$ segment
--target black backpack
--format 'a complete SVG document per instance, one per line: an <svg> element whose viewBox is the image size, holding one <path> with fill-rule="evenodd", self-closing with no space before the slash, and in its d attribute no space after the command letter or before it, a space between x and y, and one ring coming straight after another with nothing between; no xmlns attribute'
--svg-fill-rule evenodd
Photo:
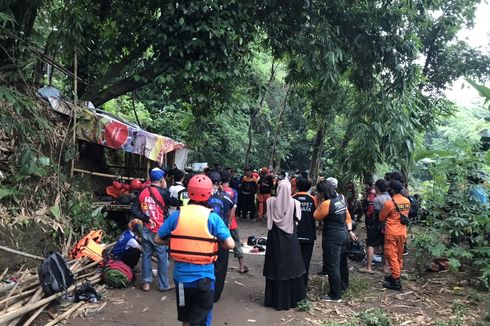
<svg viewBox="0 0 490 326"><path fill-rule="evenodd" d="M419 210L419 206L418 202L416 198L410 195L407 198L409 199L411 207L409 212L408 217L412 220L416 218L418 214Z"/></svg>
<svg viewBox="0 0 490 326"><path fill-rule="evenodd" d="M45 258L38 268L39 280L42 288L45 295L49 296L55 293L65 291L72 285L74 281L74 277L72 273L69 269L65 261L62 256L58 252L51 253L46 259Z"/></svg>

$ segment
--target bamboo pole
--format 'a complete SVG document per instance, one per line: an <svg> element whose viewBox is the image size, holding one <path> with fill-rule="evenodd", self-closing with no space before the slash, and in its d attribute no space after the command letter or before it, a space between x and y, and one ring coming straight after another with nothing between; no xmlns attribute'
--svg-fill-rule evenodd
<svg viewBox="0 0 490 326"><path fill-rule="evenodd" d="M35 259L42 261L45 259L42 257L30 254L17 250L9 248L4 246L0 246L0 250L6 251L12 253L23 256L28 258Z"/></svg>
<svg viewBox="0 0 490 326"><path fill-rule="evenodd" d="M131 180L135 178L125 176L121 176L110 174L95 172L90 171L76 168L74 168L73 171L75 172L87 174L97 176L110 178L114 178L126 180Z"/></svg>
<svg viewBox="0 0 490 326"><path fill-rule="evenodd" d="M61 321L62 320L68 317L86 302L82 301L77 303L76 304L53 320L48 323L47 323L43 326L51 326L55 325Z"/></svg>
<svg viewBox="0 0 490 326"><path fill-rule="evenodd" d="M77 77L78 64L77 55L77 50L75 46L74 63L74 98L73 119L73 146L76 146L76 138L77 116L77 104L78 100L77 91L78 82ZM70 177L73 178L74 174L75 154L71 161L71 168Z"/></svg>
<svg viewBox="0 0 490 326"><path fill-rule="evenodd" d="M24 324L24 326L29 326L39 315L49 304L49 303L46 304L38 308Z"/></svg>

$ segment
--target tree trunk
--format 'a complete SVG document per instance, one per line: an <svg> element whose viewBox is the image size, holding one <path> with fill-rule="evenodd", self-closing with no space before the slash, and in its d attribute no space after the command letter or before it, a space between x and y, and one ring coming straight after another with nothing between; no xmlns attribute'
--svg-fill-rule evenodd
<svg viewBox="0 0 490 326"><path fill-rule="evenodd" d="M269 163L269 167L273 167L277 161L276 154L277 141L279 136L280 130L280 128L282 124L282 117L286 108L287 104L287 100L290 92L291 86L289 85L286 92L281 110L279 113L277 123L274 131L274 135L272 147L271 155Z"/></svg>
<svg viewBox="0 0 490 326"><path fill-rule="evenodd" d="M325 136L326 132L327 122L325 118L323 118L318 127L315 138L314 142L312 155L310 163L310 176L313 182L315 183L317 179L321 161L324 145Z"/></svg>
<svg viewBox="0 0 490 326"><path fill-rule="evenodd" d="M261 109L267 93L275 77L275 73L277 66L273 59L271 67L271 72L269 80L266 88L260 98L257 108L253 109L250 109L250 118L248 132L248 143L245 155L245 167L249 167L250 161L251 150L253 141L253 128L255 121L256 116L257 116Z"/></svg>

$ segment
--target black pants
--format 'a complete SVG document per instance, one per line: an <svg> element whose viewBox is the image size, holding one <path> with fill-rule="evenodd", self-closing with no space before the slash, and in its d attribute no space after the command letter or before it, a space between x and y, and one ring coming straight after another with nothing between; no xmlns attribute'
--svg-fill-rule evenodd
<svg viewBox="0 0 490 326"><path fill-rule="evenodd" d="M349 283L349 274L347 261L347 257L345 251L345 246L347 238L347 231L329 231L323 234L323 254L325 259L324 264L325 270L328 275L330 289L328 296L333 299L340 299L343 291L346 291Z"/></svg>
<svg viewBox="0 0 490 326"><path fill-rule="evenodd" d="M255 204L255 194L247 194L249 195L240 194L239 197L239 204L237 208L236 215L237 216L242 218L246 218L247 212L250 212L250 219L256 218L255 217L255 213L256 209Z"/></svg>
<svg viewBox="0 0 490 326"><path fill-rule="evenodd" d="M217 261L214 264L216 282L215 280L214 302L217 302L220 298L222 292L224 288L225 281L227 272L229 256L229 251L220 247L219 249Z"/></svg>
<svg viewBox="0 0 490 326"><path fill-rule="evenodd" d="M124 252L119 258L123 262L133 270L138 263L141 255L141 251L139 249L135 248L130 248Z"/></svg>
<svg viewBox="0 0 490 326"><path fill-rule="evenodd" d="M306 287L308 282L309 268L313 250L314 244L314 242L300 242L302 257L306 271L306 274L304 275L305 287Z"/></svg>

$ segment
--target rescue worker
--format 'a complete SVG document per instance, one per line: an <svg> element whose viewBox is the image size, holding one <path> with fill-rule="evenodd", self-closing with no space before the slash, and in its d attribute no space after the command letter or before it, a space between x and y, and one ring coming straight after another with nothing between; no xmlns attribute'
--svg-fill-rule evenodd
<svg viewBox="0 0 490 326"><path fill-rule="evenodd" d="M403 258L404 246L407 236L407 227L401 223L401 214L408 216L410 209L410 201L400 193L404 190L404 186L399 180L392 180L389 184L389 188L392 195L392 200L387 200L379 215L379 220L385 223L385 232L384 249L385 257L391 269L391 274L385 278L385 282L383 283L383 287L400 291L402 287L400 278L403 265Z"/></svg>
<svg viewBox="0 0 490 326"><path fill-rule="evenodd" d="M234 249L234 242L227 227L219 215L211 211L206 204L214 190L210 178L202 174L194 176L189 182L188 189L190 200L189 205L181 207L180 211L174 212L160 228L155 238L155 242L163 245L169 242L169 248L170 256L176 261L173 274L176 290L178 320L182 322L183 326L191 325L202 326L211 324L215 282L214 263L217 259L219 242L224 250Z"/></svg>
<svg viewBox="0 0 490 326"><path fill-rule="evenodd" d="M244 171L244 175L242 178L239 190L239 202L236 215L241 218L246 219L248 211L250 213L250 219L253 220L255 219L255 195L257 192L257 180L249 169L245 167Z"/></svg>
<svg viewBox="0 0 490 326"><path fill-rule="evenodd" d="M141 245L137 242L137 235L140 235L143 227L142 221L138 219L132 219L128 224L128 229L121 235L111 251L111 255L115 256L133 270L138 263L141 255L142 249Z"/></svg>
<svg viewBox="0 0 490 326"><path fill-rule="evenodd" d="M306 271L304 279L305 281L305 287L307 286L309 269L311 259L315 240L316 240L316 223L313 214L317 206L317 199L307 192L311 189L311 182L304 176L300 176L296 178L296 183L298 191L297 193L293 195L293 198L299 201L301 206L301 219L298 223L297 228L297 237L300 244L302 256Z"/></svg>
<svg viewBox="0 0 490 326"><path fill-rule="evenodd" d="M158 264L158 277L159 281L158 290L164 292L172 289L168 279L168 255L166 246L159 245L154 242L154 236L168 215L168 206L178 206L178 201L170 197L170 194L166 188L165 176L165 172L158 168L153 168L150 173L151 185L143 189L133 203L131 211L133 215L144 223L142 234L142 238L141 245L143 249L142 266L142 290L146 292L150 290L150 285L153 280L152 259L153 253L156 253Z"/></svg>
<svg viewBox="0 0 490 326"><path fill-rule="evenodd" d="M329 293L322 299L329 302L341 302L341 295L347 290L349 282L349 273L346 254L345 255L346 244L348 240L356 241L357 238L352 229L352 221L344 196L338 194L333 184L338 182L333 178L329 178L330 180L323 181L317 184L317 195L319 204L314 213L315 220L319 221L323 221L322 244L326 266L325 271L328 276L330 288Z"/></svg>
<svg viewBox="0 0 490 326"><path fill-rule="evenodd" d="M273 181L271 176L267 167L263 167L260 172L260 177L258 183L258 192L257 196L258 208L258 217L261 222L265 215L266 200L271 197L271 193L273 185Z"/></svg>
<svg viewBox="0 0 490 326"><path fill-rule="evenodd" d="M217 172L212 172L209 176L213 184L213 191L211 196L207 203L209 207L213 210L213 212L219 215L227 227L229 226L230 217L230 213L234 205L232 200L228 194L220 189L221 181L221 175ZM216 279L214 297L216 303L219 299L224 287L228 265L229 255L229 251L224 249L220 248L217 259L215 262L215 273Z"/></svg>

